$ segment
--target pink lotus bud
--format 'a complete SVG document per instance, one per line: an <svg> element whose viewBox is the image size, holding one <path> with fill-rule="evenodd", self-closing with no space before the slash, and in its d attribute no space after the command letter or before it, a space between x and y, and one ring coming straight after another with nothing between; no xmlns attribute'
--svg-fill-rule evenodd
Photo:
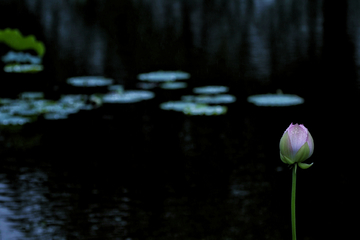
<svg viewBox="0 0 360 240"><path fill-rule="evenodd" d="M284 133L280 141L280 157L283 162L287 164L292 164L297 163L301 168L305 169L311 166L312 164L301 163L309 158L313 153L314 148L314 144L313 139L307 128L300 124L301 125L296 124L294 125L291 123Z"/></svg>

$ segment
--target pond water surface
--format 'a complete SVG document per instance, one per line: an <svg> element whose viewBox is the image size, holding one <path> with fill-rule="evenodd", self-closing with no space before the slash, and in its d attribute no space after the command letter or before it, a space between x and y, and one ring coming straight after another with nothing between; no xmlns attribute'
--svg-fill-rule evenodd
<svg viewBox="0 0 360 240"><path fill-rule="evenodd" d="M358 184L356 163L359 131L358 127L359 91L358 87L360 15L360 5L356 0L340 1L213 0L208 2L184 0L138 0L110 1L21 0L0 2L0 28L18 28L24 35L33 34L46 45L43 61L44 70L33 74L3 72L4 62L0 67L0 98L17 99L24 92L44 92L39 97L53 101L51 107L34 110L36 104L27 105L36 116L24 124L0 124L0 239L122 239L126 240L161 239L211 240L220 239L289 239L291 235L290 213L291 171L281 161L279 155L279 140L291 122L304 124L312 134L316 148L308 162L314 162L312 168L298 171L297 200L298 239L351 239L357 226L353 214L357 209L355 194ZM247 101L251 95L274 94L292 94L302 99L297 105L259 106ZM188 79L139 80L140 74L158 71L181 71L190 75ZM83 76L103 77L116 86L71 86L68 79ZM161 104L174 101L187 103L187 112L160 108ZM19 116L18 110L9 110L9 100L1 100L1 117ZM63 100L66 94L82 94L78 100ZM10 48L0 44L0 54L5 55ZM215 105L223 106L226 111L211 112ZM60 105L65 112L61 116L54 113ZM179 82L179 88L169 87L169 82ZM227 95L226 101L218 95ZM219 93L213 86L219 86Z"/></svg>

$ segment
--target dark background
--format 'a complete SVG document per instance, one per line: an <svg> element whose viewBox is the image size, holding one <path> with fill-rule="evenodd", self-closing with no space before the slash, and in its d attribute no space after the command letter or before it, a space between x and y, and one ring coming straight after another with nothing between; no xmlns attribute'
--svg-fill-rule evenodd
<svg viewBox="0 0 360 240"><path fill-rule="evenodd" d="M160 70L182 70L191 74L188 91L194 87L214 84L227 86L238 99L224 116L189 116L160 110L158 104L168 100L160 97L139 103L120 105L115 109L100 108L65 120L53 121L40 121L25 125L21 130L1 128L0 157L1 208L0 215L1 239L226 239L289 239L291 235L290 212L291 171L279 159L279 140L291 122L304 124L312 134L315 144L314 155L307 161L315 164L307 170L299 169L297 187L297 225L298 239L351 239L356 231L358 173L356 164L359 141L359 87L358 71L360 64L360 3L356 0L341 1L213 0L1 0L0 5L0 28L17 28L25 35L33 34L45 44L44 71L31 76L0 73L0 97L13 96L23 91L44 91L46 98L57 99L66 89L66 79L73 76L100 75L112 78L127 89L136 89L137 74ZM275 93L277 89L300 96L306 100L302 105L290 107L254 107L245 100L252 94ZM7 47L1 46L2 55Z"/></svg>

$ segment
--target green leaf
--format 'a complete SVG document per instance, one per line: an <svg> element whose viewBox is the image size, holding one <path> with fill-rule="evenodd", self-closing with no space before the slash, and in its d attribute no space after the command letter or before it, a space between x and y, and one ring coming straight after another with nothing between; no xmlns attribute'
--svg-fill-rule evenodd
<svg viewBox="0 0 360 240"><path fill-rule="evenodd" d="M309 164L305 163L298 163L299 167L303 169L306 169L312 166L313 164L314 163Z"/></svg>
<svg viewBox="0 0 360 240"><path fill-rule="evenodd" d="M309 159L310 150L307 142L305 142L305 143L298 151L295 155L294 160L296 162L302 162L306 160L308 157Z"/></svg>
<svg viewBox="0 0 360 240"><path fill-rule="evenodd" d="M293 161L287 157L281 154L281 151L280 154L280 158L285 164L289 164L290 165L294 163L294 161Z"/></svg>
<svg viewBox="0 0 360 240"><path fill-rule="evenodd" d="M289 136L288 137L288 132L286 132L282 137L280 141L280 151L283 156L287 156L288 157L292 155L292 148Z"/></svg>

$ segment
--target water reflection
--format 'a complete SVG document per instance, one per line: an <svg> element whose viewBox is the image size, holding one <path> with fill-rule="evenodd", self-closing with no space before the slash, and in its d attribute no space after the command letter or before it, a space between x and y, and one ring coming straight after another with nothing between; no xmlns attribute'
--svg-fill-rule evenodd
<svg viewBox="0 0 360 240"><path fill-rule="evenodd" d="M72 179L73 176L71 171L65 176L49 168L45 174L42 169L36 169L32 167L24 167L16 170L21 174L16 176L10 174L6 177L10 180L7 188L2 192L9 200L3 202L3 206L10 210L12 214L7 215L6 222L23 235L20 239L58 239L81 238L89 239L95 236L101 236L105 239L115 239L125 234L124 228L127 224L125 220L128 214L128 198L117 195L116 199L110 200L107 193L104 194L105 189L100 186L88 190L82 189L84 186L82 181L74 183ZM5 239L10 239L11 235L4 235ZM101 182L91 182L94 184L104 184ZM82 230L78 231L80 225ZM119 190L116 187L115 192Z"/></svg>
<svg viewBox="0 0 360 240"><path fill-rule="evenodd" d="M61 50L56 52L61 60L67 57L74 58L73 66L67 66L74 72L82 74L111 75L116 78L123 75L134 76L146 70L180 68L189 70L197 76L203 75L203 79L224 76L230 76L228 83L239 85L231 79L239 79L246 84L247 89L252 89L252 83L246 81L255 79L262 83L266 83L286 69L292 63L318 57L322 46L322 16L320 3L292 1L283 4L277 1L253 1L249 0L233 1L215 1L205 6L201 2L175 1L168 2L160 0L154 2L138 1L124 1L110 5L94 1L92 11L80 12L66 1L44 1L38 0L36 4L26 2L33 13L37 12L37 7L42 9L41 15L48 39L56 42ZM120 46L115 47L113 39L119 39ZM87 18L92 19L89 28L85 22ZM215 74L208 74L211 67ZM111 24L117 24L118 28L113 28ZM281 81L276 88L280 88Z"/></svg>

